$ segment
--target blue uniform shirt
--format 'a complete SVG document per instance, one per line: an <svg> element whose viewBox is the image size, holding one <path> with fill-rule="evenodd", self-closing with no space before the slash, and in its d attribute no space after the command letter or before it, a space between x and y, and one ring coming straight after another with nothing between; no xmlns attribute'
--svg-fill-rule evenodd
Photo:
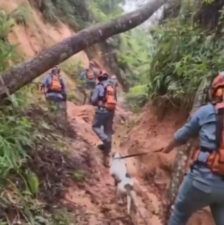
<svg viewBox="0 0 224 225"><path fill-rule="evenodd" d="M102 81L101 83L97 84L94 90L93 91L91 98L91 102L93 105L97 105L98 101L103 100L105 96L105 88L108 83L108 80L104 80L106 81Z"/></svg>
<svg viewBox="0 0 224 225"><path fill-rule="evenodd" d="M217 112L215 108L212 104L208 104L201 107L184 126L175 133L175 140L178 142L183 143L187 141L191 137L199 135L200 146L216 150L216 114ZM192 177L194 178L196 187L201 188L204 190L209 188L214 185L224 189L224 181L220 176L213 174L209 168L205 167L195 166L191 173Z"/></svg>

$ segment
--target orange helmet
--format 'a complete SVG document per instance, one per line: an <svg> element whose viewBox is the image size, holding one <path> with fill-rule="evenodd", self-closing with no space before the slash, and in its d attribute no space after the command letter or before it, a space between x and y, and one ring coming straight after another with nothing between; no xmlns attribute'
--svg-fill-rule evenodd
<svg viewBox="0 0 224 225"><path fill-rule="evenodd" d="M224 70L223 72L219 72L218 74L213 81L211 87L211 91L212 97L223 97L224 83Z"/></svg>
<svg viewBox="0 0 224 225"><path fill-rule="evenodd" d="M215 78L212 83L212 89L216 90L217 89L221 87L224 87L224 72L219 72L219 73Z"/></svg>

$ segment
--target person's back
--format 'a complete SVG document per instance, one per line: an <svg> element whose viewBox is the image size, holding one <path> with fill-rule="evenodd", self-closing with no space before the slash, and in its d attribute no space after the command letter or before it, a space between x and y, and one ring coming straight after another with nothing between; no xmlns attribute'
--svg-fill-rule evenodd
<svg viewBox="0 0 224 225"><path fill-rule="evenodd" d="M47 99L54 101L64 101L66 100L66 96L65 85L63 80L60 76L60 70L57 68L53 68L51 71L44 80L42 84L42 89Z"/></svg>
<svg viewBox="0 0 224 225"><path fill-rule="evenodd" d="M104 72L102 72L98 77L99 82L96 86L92 94L91 98L91 102L95 107L96 105L96 114L93 123L93 129L97 136L102 140L103 144L98 146L104 152L104 156L108 156L111 150L112 141L113 127L113 122L114 114L116 106L116 101L112 87L110 87L108 80L108 73Z"/></svg>
<svg viewBox="0 0 224 225"><path fill-rule="evenodd" d="M59 126L65 127L67 123L67 109L66 104L67 96L64 82L60 75L60 69L56 67L54 67L44 80L41 86L41 89L43 92L47 101L49 109L52 112L57 116L59 121L60 121Z"/></svg>

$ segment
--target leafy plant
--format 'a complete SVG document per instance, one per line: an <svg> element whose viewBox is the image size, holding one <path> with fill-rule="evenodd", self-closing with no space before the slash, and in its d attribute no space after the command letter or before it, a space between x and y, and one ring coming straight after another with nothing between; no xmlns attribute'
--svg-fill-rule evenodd
<svg viewBox="0 0 224 225"><path fill-rule="evenodd" d="M21 5L10 13L10 16L15 20L17 24L28 25L29 22L32 22L32 11L31 7L27 4L23 4Z"/></svg>
<svg viewBox="0 0 224 225"><path fill-rule="evenodd" d="M15 23L14 24L14 20L3 10L0 10L0 39L3 39L1 40L6 41L7 39L8 34L11 30Z"/></svg>
<svg viewBox="0 0 224 225"><path fill-rule="evenodd" d="M60 20L66 23L76 30L80 28L80 27L84 27L89 20L90 22L90 14L86 0L75 0L77 1L69 0L62 0L64 1L56 0L44 0L46 1L41 1L41 5L40 9L44 16L47 21L54 24L58 22L60 17Z"/></svg>
<svg viewBox="0 0 224 225"><path fill-rule="evenodd" d="M76 79L79 75L79 74L81 71L83 66L81 61L79 60L70 59L68 60L63 63L62 64L62 68L65 73L74 79Z"/></svg>
<svg viewBox="0 0 224 225"><path fill-rule="evenodd" d="M140 29L136 29L135 31L131 31L124 34L122 34L119 49L118 60L118 64L122 70L123 70L126 75L126 79L128 79L129 86L133 86L139 84L139 83L144 85L148 78L149 67L149 63L151 59L150 56L151 47L150 44L150 37L147 32Z"/></svg>
<svg viewBox="0 0 224 225"><path fill-rule="evenodd" d="M154 53L152 57L149 79L149 90L151 97L162 96L166 95L168 99L174 100L178 104L189 105L202 78L206 76L209 77L224 67L223 47L224 47L222 38L218 40L214 34L208 35L200 28L190 23L182 22L178 19L173 19L164 24L157 29L155 31L153 35L154 39L155 47Z"/></svg>
<svg viewBox="0 0 224 225"><path fill-rule="evenodd" d="M128 105L129 106L130 106L133 111L138 111L141 107L145 105L149 98L148 93L148 89L147 85L137 85L131 88L130 89L126 96L126 101Z"/></svg>
<svg viewBox="0 0 224 225"><path fill-rule="evenodd" d="M39 191L39 187L40 185L39 180L36 174L30 170L29 169L25 172L27 183L28 183L30 192L34 195L36 195Z"/></svg>
<svg viewBox="0 0 224 225"><path fill-rule="evenodd" d="M86 172L82 170L77 170L73 173L73 177L74 181L81 182L85 181L86 177Z"/></svg>
<svg viewBox="0 0 224 225"><path fill-rule="evenodd" d="M32 142L30 138L30 134L31 124L26 118L18 115L14 115L16 111L8 111L0 112L0 145L0 173L1 177L6 177L8 173L12 170L19 171L19 169L24 162L27 156L26 152L26 148L31 146ZM7 116L4 114L7 112Z"/></svg>
<svg viewBox="0 0 224 225"><path fill-rule="evenodd" d="M41 10L43 14L43 15L47 21L53 24L57 23L59 21L58 18L57 11L52 1L50 0L45 0L47 1L42 1L42 5Z"/></svg>
<svg viewBox="0 0 224 225"><path fill-rule="evenodd" d="M90 1L90 5L91 5L90 9L94 17L97 21L104 21L109 20L119 15L123 12L121 5L122 4L124 3L124 0L93 0L95 1Z"/></svg>

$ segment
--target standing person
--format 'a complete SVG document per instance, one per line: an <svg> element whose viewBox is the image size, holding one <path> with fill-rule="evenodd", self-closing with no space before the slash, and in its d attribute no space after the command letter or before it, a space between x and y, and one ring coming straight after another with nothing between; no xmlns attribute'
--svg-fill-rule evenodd
<svg viewBox="0 0 224 225"><path fill-rule="evenodd" d="M96 76L89 68L85 68L87 69L82 70L80 74L80 82L81 80L80 88L83 95L84 95L83 104L85 104L90 101L89 97L91 96L91 93L95 87L96 83Z"/></svg>
<svg viewBox="0 0 224 225"><path fill-rule="evenodd" d="M115 86L117 90L118 86L118 83L116 75L112 75L110 79L111 82L114 86L114 88Z"/></svg>
<svg viewBox="0 0 224 225"><path fill-rule="evenodd" d="M209 205L216 224L217 225L224 225L224 132L223 128L224 118L224 72L220 72L213 82L210 91L211 99L212 99L211 103L201 107L183 127L177 131L174 138L167 147L163 149L163 153L169 153L173 148L186 142L191 137L197 135L200 140L200 148L196 151L193 158L194 162L192 166L191 170L185 178L176 200L174 210L168 225L186 225L189 218L193 213Z"/></svg>
<svg viewBox="0 0 224 225"><path fill-rule="evenodd" d="M60 116L62 115L64 119L67 119L66 103L67 97L65 86L64 82L60 75L60 69L57 67L53 67L49 75L45 78L41 86L41 89L45 95L45 97L50 106L50 110L55 112Z"/></svg>
<svg viewBox="0 0 224 225"><path fill-rule="evenodd" d="M107 164L107 159L111 150L112 142L112 138L113 128L112 130L114 113L115 111L117 102L116 97L116 91L109 81L109 77L108 73L104 71L104 72L99 73L98 77L98 81L99 81L95 88L91 97L91 103L95 106L97 107L96 110L95 118L92 126L94 131L100 139L102 141L102 145L97 146L102 150L104 154L105 164Z"/></svg>

